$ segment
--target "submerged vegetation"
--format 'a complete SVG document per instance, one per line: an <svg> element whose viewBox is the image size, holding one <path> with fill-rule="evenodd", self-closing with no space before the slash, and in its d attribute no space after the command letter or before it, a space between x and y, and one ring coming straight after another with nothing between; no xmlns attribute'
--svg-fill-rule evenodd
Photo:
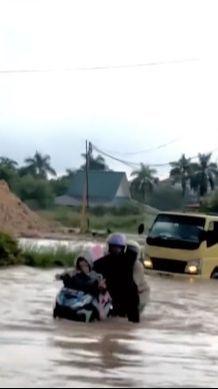
<svg viewBox="0 0 218 389"><path fill-rule="evenodd" d="M66 267L73 267L76 259L77 253L69 250L63 247L59 247L56 249L51 248L41 249L34 247L24 249L23 252L24 263L26 266L38 268L42 268L47 269L45 268Z"/></svg>
<svg viewBox="0 0 218 389"><path fill-rule="evenodd" d="M18 265L22 264L24 259L23 258L22 253L17 242L14 238L9 235L4 233L0 233L0 267L7 266Z"/></svg>
<svg viewBox="0 0 218 389"><path fill-rule="evenodd" d="M0 233L0 267L4 267L18 265L23 265L33 267L43 268L66 267L73 267L76 259L77 253L68 249L64 247L50 248L46 248L42 249L35 246L23 249L20 248L18 242L14 238L9 235L4 233Z"/></svg>

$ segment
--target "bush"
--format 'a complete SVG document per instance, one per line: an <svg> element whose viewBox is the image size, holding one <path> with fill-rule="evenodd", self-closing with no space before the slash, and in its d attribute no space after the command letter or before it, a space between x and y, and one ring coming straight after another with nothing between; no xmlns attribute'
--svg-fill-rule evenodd
<svg viewBox="0 0 218 389"><path fill-rule="evenodd" d="M64 247L59 247L54 249L50 248L46 249L40 249L37 247L32 246L32 247L21 250L19 247L18 243L14 238L7 234L0 232L0 267L3 267L17 265L24 265L32 267L43 268L66 267L73 267L77 256L77 252L70 251Z"/></svg>
<svg viewBox="0 0 218 389"><path fill-rule="evenodd" d="M148 204L149 205L162 211L166 211L177 210L182 209L184 205L184 199L181 191L169 185L160 185L155 188L154 192L150 195L147 202Z"/></svg>
<svg viewBox="0 0 218 389"><path fill-rule="evenodd" d="M50 221L55 221L62 224L63 226L68 227L76 228L80 226L80 222L81 216L79 211L75 211L73 208L63 207L58 207L52 210L47 210L41 211L39 212L42 217Z"/></svg>
<svg viewBox="0 0 218 389"><path fill-rule="evenodd" d="M63 247L60 247L56 249L45 249L43 250L33 246L34 247L24 249L23 253L24 261L26 266L41 268L65 267L73 267L76 259L77 253L70 251Z"/></svg>
<svg viewBox="0 0 218 389"><path fill-rule="evenodd" d="M203 201L201 205L201 211L207 212L218 213L218 190L217 190L210 196L206 197Z"/></svg>
<svg viewBox="0 0 218 389"><path fill-rule="evenodd" d="M30 204L33 203L35 208L37 207L43 209L48 208L53 206L54 202L54 195L50 183L44 179L35 178L29 175L20 178L16 188L16 192L21 199L21 200Z"/></svg>
<svg viewBox="0 0 218 389"><path fill-rule="evenodd" d="M53 192L55 196L60 196L64 195L68 192L70 187L72 183L72 179L69 177L64 176L64 177L57 178L55 179L51 179L49 182Z"/></svg>
<svg viewBox="0 0 218 389"><path fill-rule="evenodd" d="M22 253L21 255L21 250L19 249L17 241L9 235L1 232L0 235L0 267L5 266L15 265L22 264L23 262Z"/></svg>
<svg viewBox="0 0 218 389"><path fill-rule="evenodd" d="M8 185L10 188L10 189L14 190L16 182L16 173L12 170L5 167L0 166L0 180L4 180Z"/></svg>

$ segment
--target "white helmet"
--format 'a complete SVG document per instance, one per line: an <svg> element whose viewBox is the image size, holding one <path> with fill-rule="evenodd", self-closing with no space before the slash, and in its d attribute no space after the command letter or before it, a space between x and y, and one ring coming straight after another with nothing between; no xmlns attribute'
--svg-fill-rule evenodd
<svg viewBox="0 0 218 389"><path fill-rule="evenodd" d="M127 250L130 250L136 253L137 253L137 257L139 258L141 254L141 248L138 242L134 241L129 241L127 244Z"/></svg>
<svg viewBox="0 0 218 389"><path fill-rule="evenodd" d="M116 246L125 248L126 246L126 236L123 234L119 233L115 233L111 235L110 235L107 240L108 247L109 246Z"/></svg>

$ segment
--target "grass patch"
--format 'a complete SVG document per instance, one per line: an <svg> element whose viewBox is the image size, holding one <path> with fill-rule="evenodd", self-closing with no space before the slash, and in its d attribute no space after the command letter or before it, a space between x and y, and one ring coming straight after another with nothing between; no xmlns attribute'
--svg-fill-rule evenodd
<svg viewBox="0 0 218 389"><path fill-rule="evenodd" d="M93 230L99 230L104 231L109 229L113 232L121 231L125 233L137 233L138 225L144 223L147 229L149 228L153 220L154 215L145 213L144 211L121 215L121 214L118 215L110 213L104 213L107 211L104 209L101 214L96 214L96 210L93 210L93 213L90 214L90 228ZM46 219L50 221L55 221L60 223L64 226L68 228L80 228L80 212L74 209L65 207L58 207L52 210L40 211L40 214Z"/></svg>
<svg viewBox="0 0 218 389"><path fill-rule="evenodd" d="M14 238L7 234L0 232L0 267L10 266L23 264L24 260L22 255L22 251L20 249L17 242Z"/></svg>
<svg viewBox="0 0 218 389"><path fill-rule="evenodd" d="M70 251L63 247L61 247L54 249L48 248L44 249L40 249L33 246L29 248L24 249L22 253L24 260L24 264L31 267L49 269L47 268L64 267L73 267L77 256L77 252Z"/></svg>

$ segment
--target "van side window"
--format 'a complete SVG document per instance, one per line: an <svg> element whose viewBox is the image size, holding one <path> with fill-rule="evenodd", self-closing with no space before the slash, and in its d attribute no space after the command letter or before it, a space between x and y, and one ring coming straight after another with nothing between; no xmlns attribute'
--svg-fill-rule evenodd
<svg viewBox="0 0 218 389"><path fill-rule="evenodd" d="M218 222L216 221L212 222L211 222L209 227L210 235L207 241L207 247L211 247L217 244L218 244Z"/></svg>

